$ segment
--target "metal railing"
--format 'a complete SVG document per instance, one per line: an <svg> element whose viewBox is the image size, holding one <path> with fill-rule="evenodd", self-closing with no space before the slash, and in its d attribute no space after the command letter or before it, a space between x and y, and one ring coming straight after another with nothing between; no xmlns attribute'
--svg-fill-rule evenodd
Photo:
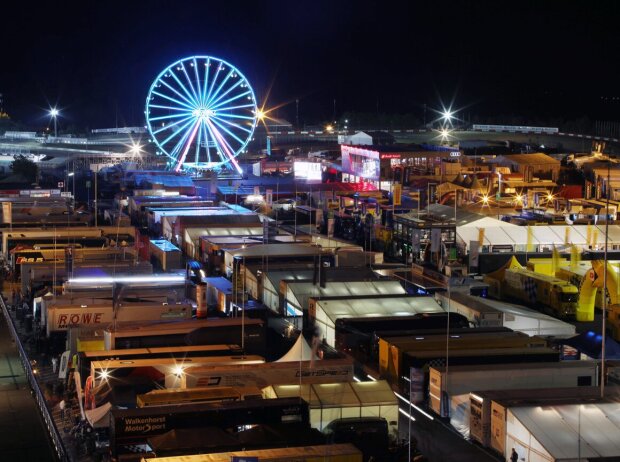
<svg viewBox="0 0 620 462"><path fill-rule="evenodd" d="M14 340L19 353L20 360L25 371L28 382L33 392L34 398L51 440L55 452L60 462L71 462L71 458L58 431L39 386L27 355L22 345L15 328L13 320L8 310L4 300L0 295L0 307L6 319L8 328Z"/></svg>

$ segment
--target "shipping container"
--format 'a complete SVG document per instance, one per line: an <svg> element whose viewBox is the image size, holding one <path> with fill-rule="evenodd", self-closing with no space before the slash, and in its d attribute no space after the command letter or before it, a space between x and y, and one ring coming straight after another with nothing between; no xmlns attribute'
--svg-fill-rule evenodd
<svg viewBox="0 0 620 462"><path fill-rule="evenodd" d="M464 316L475 326L481 327L503 326L503 313L485 304L483 299L465 293L457 292L451 292L449 298L447 292L436 292L435 297L444 309L450 312L455 312Z"/></svg>
<svg viewBox="0 0 620 462"><path fill-rule="evenodd" d="M369 357L377 360L379 351L379 338L390 336L404 336L410 333L423 333L435 329L445 329L449 322L450 329L464 328L468 327L468 320L463 316L456 313L426 313L409 316L399 316L343 318L337 319L335 324L336 334L336 349L352 355L362 361L366 361Z"/></svg>
<svg viewBox="0 0 620 462"><path fill-rule="evenodd" d="M138 395L136 403L138 408L147 407L168 405L197 404L216 402L224 402L248 400L263 399L262 393L260 389L256 387L210 387L206 388L182 389L171 389L153 390L147 393Z"/></svg>
<svg viewBox="0 0 620 462"><path fill-rule="evenodd" d="M93 381L93 385L97 386L103 382L120 381L131 383L131 377L144 376L167 388L184 388L185 377L192 367L219 366L228 366L255 365L265 363L264 358L256 355L247 355L243 356L216 356L196 357L180 359L170 357L153 359L115 360L91 361L90 376Z"/></svg>
<svg viewBox="0 0 620 462"><path fill-rule="evenodd" d="M171 346L221 344L232 342L241 343L242 330L245 337L245 349L247 353L256 354L265 354L266 324L263 320L237 317L238 318L206 319L197 319L169 322L146 322L121 325L114 328L110 327L104 331L106 349L144 348L164 346Z"/></svg>
<svg viewBox="0 0 620 462"><path fill-rule="evenodd" d="M325 360L307 361L275 362L251 365L229 366L190 367L186 370L181 385L187 388L218 386L230 386L239 387L256 386L262 388L272 385L302 384L348 382L353 382L353 362L348 359L323 359Z"/></svg>
<svg viewBox="0 0 620 462"><path fill-rule="evenodd" d="M46 330L48 338L54 332L64 331L74 327L86 327L102 328L114 322L123 322L152 321L178 319L190 319L192 315L192 308L191 304L179 303L172 304L166 303L127 303L115 308L110 300L107 304L55 305L47 309Z"/></svg>
<svg viewBox="0 0 620 462"><path fill-rule="evenodd" d="M498 331L479 329L462 329L458 331L451 331L447 337L447 333L428 335L421 333L414 336L381 338L379 342L379 367L381 375L395 384L403 375L407 376L409 372L409 363L414 362L414 358L423 351L436 351L435 357L445 357L446 349L450 351L458 350L528 348L547 346L547 342L543 339L536 337L531 337L519 332L513 332L508 329ZM409 359L404 358L408 355Z"/></svg>
<svg viewBox="0 0 620 462"><path fill-rule="evenodd" d="M294 399L279 399L199 404L188 406L171 405L129 409L112 409L110 419L110 445L112 456L117 457L119 452L128 451L126 446L133 446L146 443L147 438L177 429L194 428L207 426L233 430L246 425L295 423L309 426L309 412L307 402L296 398Z"/></svg>
<svg viewBox="0 0 620 462"><path fill-rule="evenodd" d="M91 363L95 361L116 360L130 360L145 359L168 358L175 358L180 359L188 357L229 356L236 356L242 354L240 347L237 345L218 344L214 345L181 346L177 347L160 347L129 349L89 351L85 351L78 353L78 369L83 380L90 375L91 369Z"/></svg>

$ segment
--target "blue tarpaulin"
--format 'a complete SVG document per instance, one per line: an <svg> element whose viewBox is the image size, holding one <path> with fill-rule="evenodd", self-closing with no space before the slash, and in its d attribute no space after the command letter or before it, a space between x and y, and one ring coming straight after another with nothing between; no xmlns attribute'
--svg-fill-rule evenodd
<svg viewBox="0 0 620 462"><path fill-rule="evenodd" d="M592 358L597 359L601 359L602 341L602 335L591 331L589 331L567 339L558 340L557 343L563 345L568 345L576 349L580 352ZM620 360L620 344L609 335L607 335L605 339L605 359Z"/></svg>

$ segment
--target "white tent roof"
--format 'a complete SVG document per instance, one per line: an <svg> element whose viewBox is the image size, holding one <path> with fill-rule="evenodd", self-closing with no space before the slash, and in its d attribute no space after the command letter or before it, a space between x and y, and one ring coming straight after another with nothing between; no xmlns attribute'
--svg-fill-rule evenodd
<svg viewBox="0 0 620 462"><path fill-rule="evenodd" d="M316 360L319 358L313 352L311 347L309 346L304 337L300 334L296 342L286 354L275 362L309 361L314 359Z"/></svg>
<svg viewBox="0 0 620 462"><path fill-rule="evenodd" d="M576 327L571 324L537 311L518 305L490 299L480 299L481 303L491 307L503 313L503 325L516 331L522 332L531 336L535 335L567 337L575 335Z"/></svg>
<svg viewBox="0 0 620 462"><path fill-rule="evenodd" d="M186 228L185 232L188 238L193 241L203 236L253 236L262 235L264 231L262 226L242 226L240 227L198 227Z"/></svg>
<svg viewBox="0 0 620 462"><path fill-rule="evenodd" d="M503 222L495 218L487 216L474 221L461 225L459 223L459 228L468 228L472 227L475 228L498 227L514 227L519 225L511 223Z"/></svg>
<svg viewBox="0 0 620 462"><path fill-rule="evenodd" d="M229 249L225 249L224 251L234 257L255 257L264 255L273 257L282 256L310 256L329 255L330 251L323 249L319 247L301 243L281 243L277 244L262 244L251 246L245 248Z"/></svg>
<svg viewBox="0 0 620 462"><path fill-rule="evenodd" d="M383 380L371 382L349 383L311 384L301 384L301 394L299 385L275 385L270 387L278 398L295 397L303 397L312 407L319 406L326 407L345 406L365 406L388 405L397 405L397 399L388 383Z"/></svg>
<svg viewBox="0 0 620 462"><path fill-rule="evenodd" d="M405 296L407 297L383 298L346 299L326 300L317 300L317 317L319 307L334 324L337 319L343 318L360 317L405 316L421 313L430 313L443 312L444 310L435 300L433 297L419 297Z"/></svg>
<svg viewBox="0 0 620 462"><path fill-rule="evenodd" d="M373 281L341 282L327 282L325 288L313 284L312 281L306 282L293 282L288 284L286 297L289 303L296 303L300 309L306 309L309 297L339 297L369 295L386 295L405 294L406 292L399 281L387 280L378 280Z"/></svg>
<svg viewBox="0 0 620 462"><path fill-rule="evenodd" d="M465 226L459 226L456 231L460 240L466 243L478 240L478 232L481 227L485 229L484 245L527 245L528 237L528 227L506 224L499 226L478 226L480 220ZM568 227L568 243L583 246L587 245L588 225L546 225L544 226L531 226L532 244L536 245L559 246L564 246ZM620 245L620 225L609 225L609 245ZM603 246L605 241L605 226L591 226L591 232L597 237L594 245Z"/></svg>
<svg viewBox="0 0 620 462"><path fill-rule="evenodd" d="M535 449L540 448L547 452L555 461L572 460L586 460L599 457L620 457L620 403L600 403L596 404L581 404L550 406L519 407L513 408L509 411L530 434L534 440L530 446ZM519 424L508 425L508 432L512 434L519 433Z"/></svg>

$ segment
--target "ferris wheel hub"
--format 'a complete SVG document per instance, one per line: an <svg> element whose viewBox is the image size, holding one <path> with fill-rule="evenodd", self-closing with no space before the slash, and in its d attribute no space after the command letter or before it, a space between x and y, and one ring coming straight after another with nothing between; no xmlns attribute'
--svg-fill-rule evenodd
<svg viewBox="0 0 620 462"><path fill-rule="evenodd" d="M206 119L212 117L216 115L215 111L211 109L199 108L197 108L192 111L192 115L197 118L204 119Z"/></svg>

